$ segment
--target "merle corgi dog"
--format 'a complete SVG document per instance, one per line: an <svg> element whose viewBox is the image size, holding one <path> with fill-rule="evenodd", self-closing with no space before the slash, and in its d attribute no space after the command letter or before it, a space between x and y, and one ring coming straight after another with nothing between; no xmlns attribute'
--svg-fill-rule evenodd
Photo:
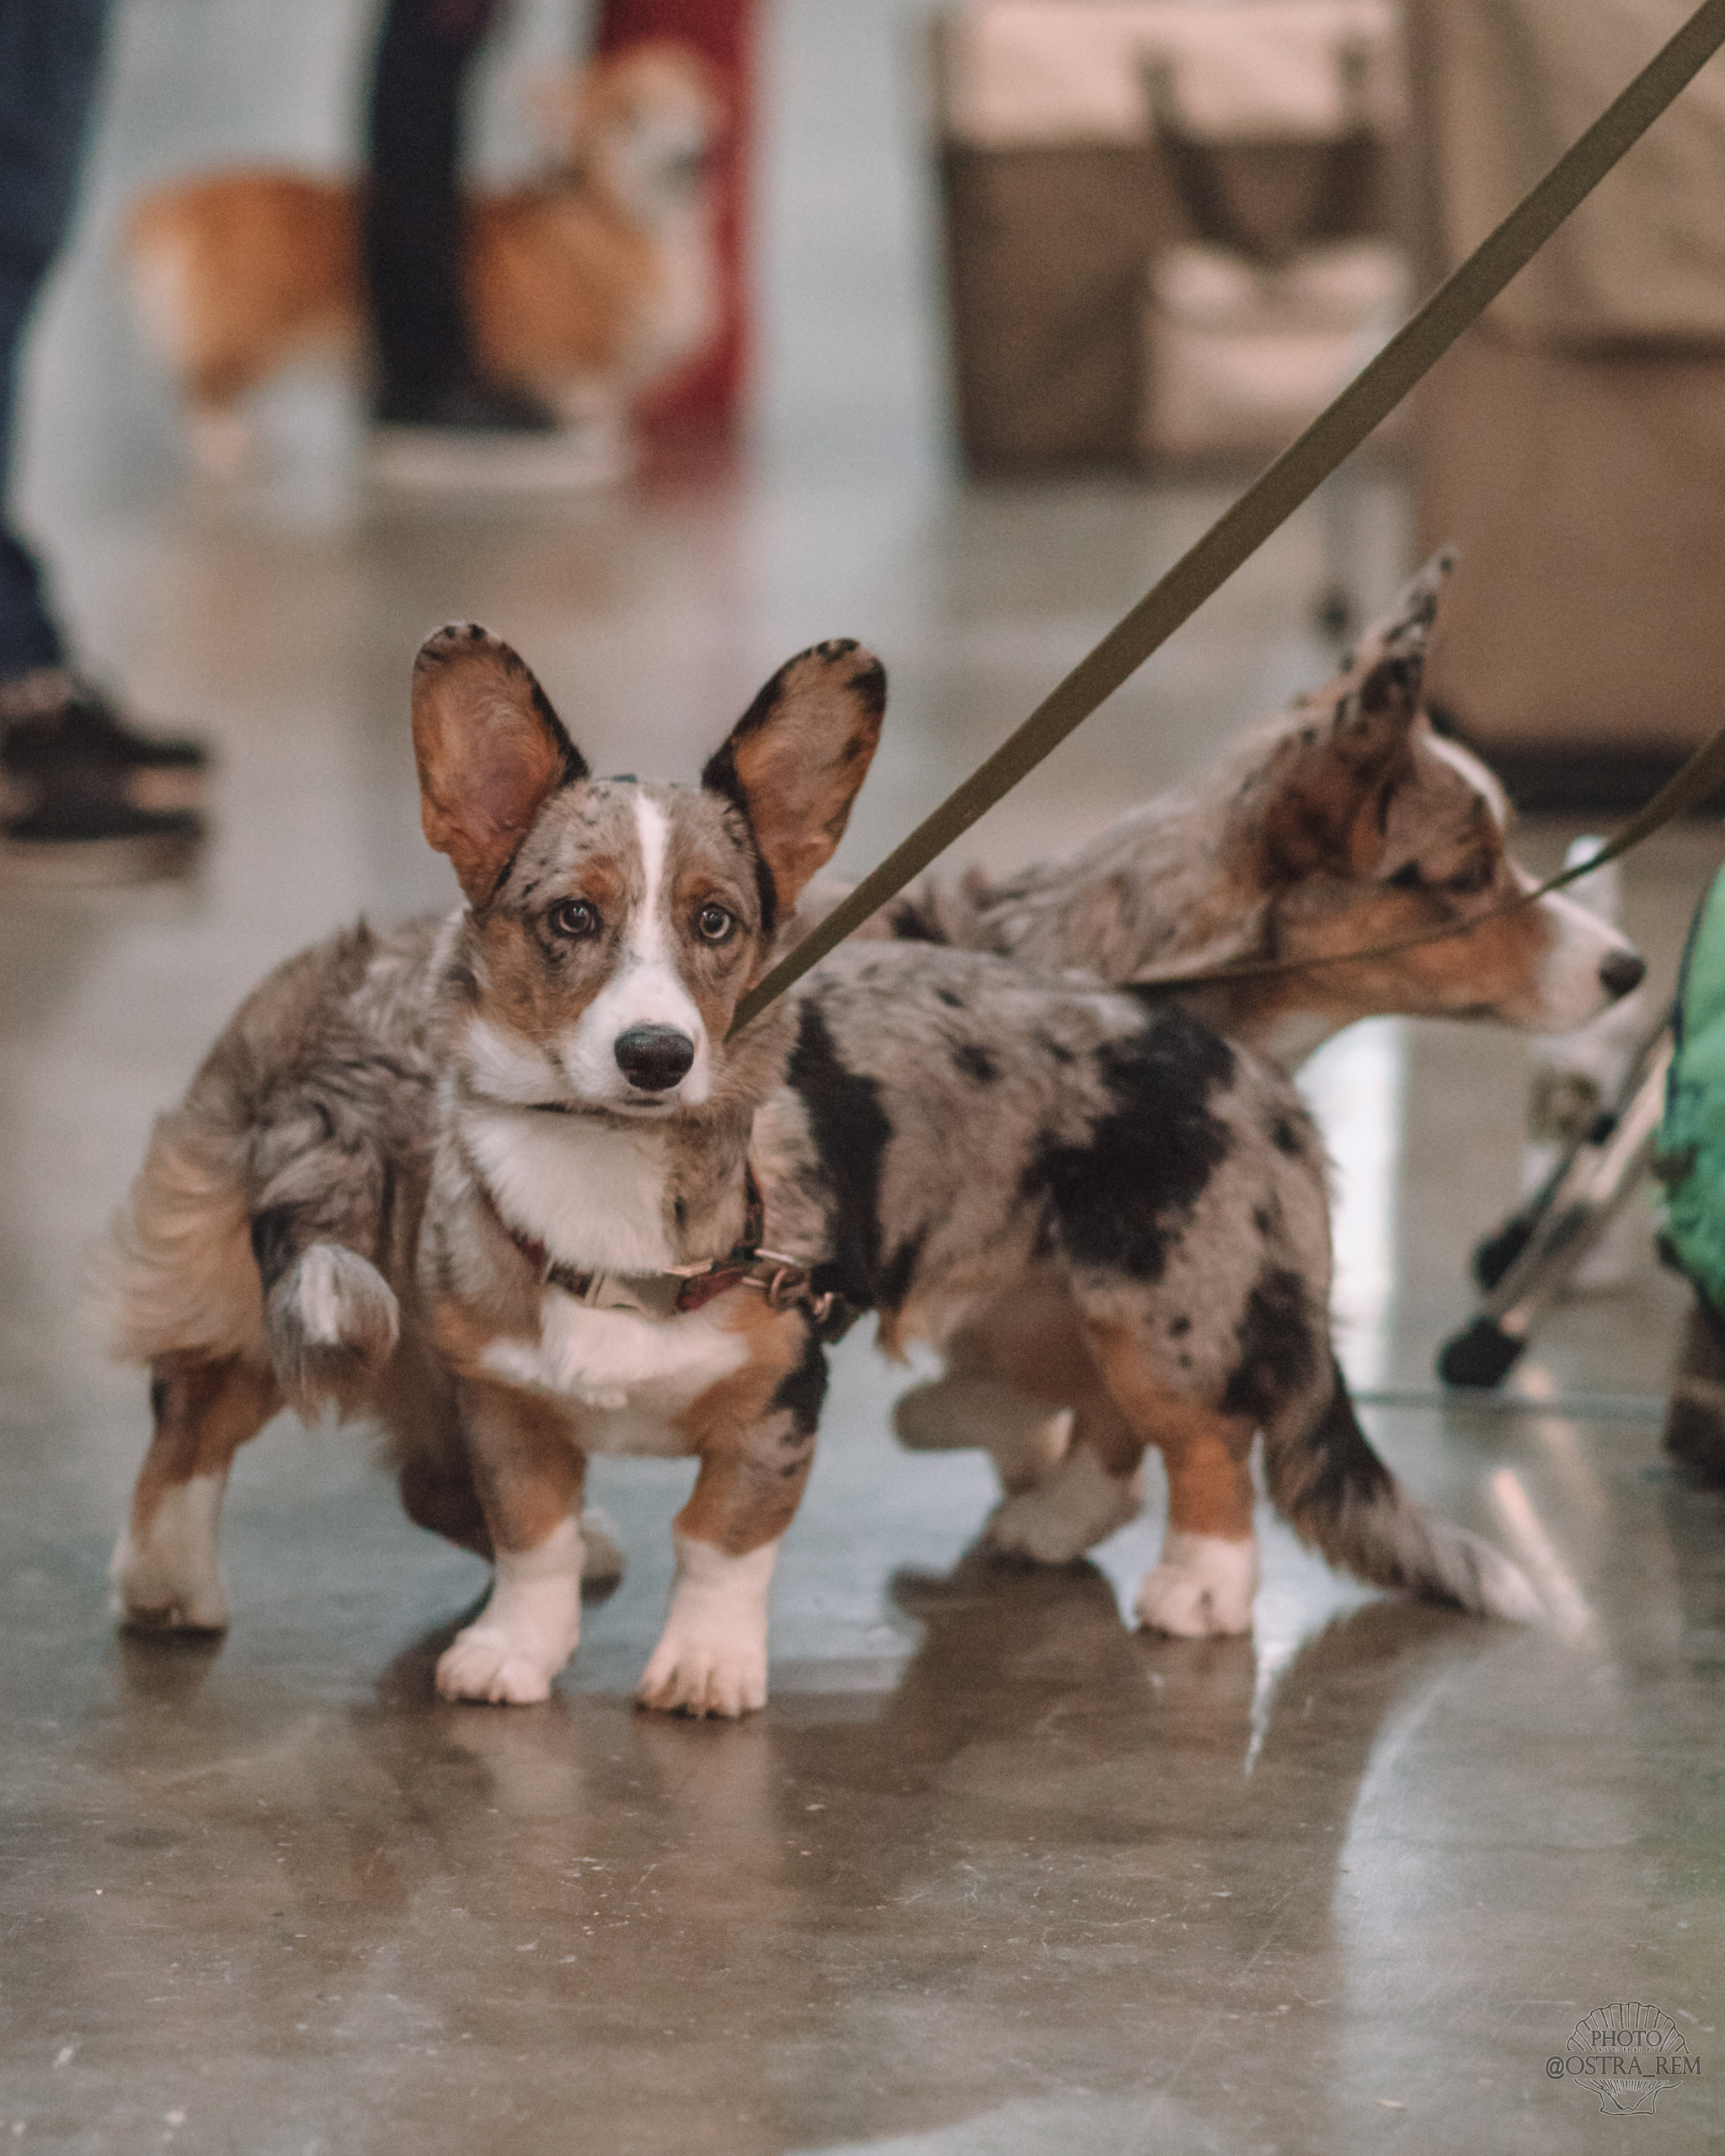
<svg viewBox="0 0 1725 2156"><path fill-rule="evenodd" d="M467 901L451 917L341 934L283 965L244 1004L153 1139L118 1230L114 1284L122 1348L151 1367L155 1428L115 1564L126 1617L139 1626L221 1628L227 1620L215 1534L231 1458L279 1406L371 1412L382 1422L410 1515L494 1561L490 1602L441 1657L436 1684L451 1699L540 1700L577 1644L585 1461L593 1452L694 1455L697 1480L676 1524L676 1585L638 1694L648 1707L734 1716L765 1700L768 1577L808 1476L826 1380L822 1342L848 1314L875 1309L889 1336L945 1337L969 1308L1012 1294L1078 1313L1066 1379L1081 1436L1039 1500L1080 1544L1154 1443L1169 1469L1169 1537L1137 1601L1143 1622L1174 1631L1246 1629L1256 1575L1248 1453L1261 1430L1270 1496L1304 1538L1368 1578L1484 1613L1525 1617L1537 1607L1519 1573L1493 1549L1413 1504L1359 1432L1329 1351L1325 1174L1316 1137L1285 1080L1193 1018L1087 981L1045 980L996 955L909 944L847 949L734 1038L734 1007L782 946L798 893L835 849L873 751L884 702L883 670L852 643L827 643L788 662L688 787L594 777L521 660L481 629L461 626L430 640L415 668L412 717L427 839L451 858Z"/></svg>
<svg viewBox="0 0 1725 2156"><path fill-rule="evenodd" d="M1292 1066L1359 1017L1397 1013L1503 1023L1532 1033L1566 1033L1636 988L1644 963L1621 934L1561 893L1500 915L1535 883L1509 849L1513 819L1503 788L1476 755L1435 731L1422 704L1423 665L1455 558L1447 549L1434 557L1361 637L1332 680L1241 738L1217 764L1184 786L1130 812L1072 854L1002 878L930 877L878 916L865 932L992 951L1040 969L1081 968L1119 985L1252 959L1333 959L1451 926L1471 931L1368 958L1174 990L1182 1004L1231 1039ZM948 1343L948 1374L906 1394L895 1418L900 1438L915 1450L981 1446L993 1455L1008 1496L990 1532L1001 1545L1033 1557L1076 1555L1053 1522L1016 1500L1052 1471L1071 1442L1071 1419L1043 1374L1059 1368L1054 1312L1043 1304L1029 1335L1016 1295L993 1310L979 1305ZM1123 1492L1119 1514L1095 1524L1103 1534L1130 1517L1136 1500Z"/></svg>

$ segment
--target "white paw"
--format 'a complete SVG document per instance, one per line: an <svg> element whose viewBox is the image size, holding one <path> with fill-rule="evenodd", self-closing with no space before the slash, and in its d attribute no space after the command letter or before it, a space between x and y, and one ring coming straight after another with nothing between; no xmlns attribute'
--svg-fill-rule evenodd
<svg viewBox="0 0 1725 2156"><path fill-rule="evenodd" d="M1237 1636L1249 1632L1259 1573L1256 1538L1236 1540L1171 1530L1166 1538L1159 1562L1141 1581L1134 1611L1143 1627L1181 1637Z"/></svg>
<svg viewBox="0 0 1725 2156"><path fill-rule="evenodd" d="M230 1624L227 1595L216 1555L216 1534L226 1478L210 1476L172 1486L163 1494L141 1540L135 1540L129 1528L120 1538L109 1571L120 1592L126 1623L140 1630L220 1632Z"/></svg>
<svg viewBox="0 0 1725 2156"><path fill-rule="evenodd" d="M1141 1476L1110 1476L1093 1454L1081 1445L1067 1454L1047 1481L1033 1489L1004 1501L991 1515L983 1535L985 1544L995 1550L1051 1565L1066 1563L1083 1555L1135 1516L1142 1504Z"/></svg>
<svg viewBox="0 0 1725 2156"><path fill-rule="evenodd" d="M767 1662L765 1639L745 1645L718 1636L684 1636L669 1625L644 1672L636 1695L641 1705L663 1711L735 1718L766 1705Z"/></svg>
<svg viewBox="0 0 1725 2156"><path fill-rule="evenodd" d="M583 1541L577 1521L566 1518L544 1542L531 1550L499 1555L492 1594L479 1620L460 1633L437 1663L436 1689L446 1698L480 1700L499 1704L535 1704L549 1697L550 1684L573 1652L579 1639Z"/></svg>
<svg viewBox="0 0 1725 2156"><path fill-rule="evenodd" d="M124 1537L116 1550L110 1572L119 1589L125 1624L137 1630L221 1632L229 1628L230 1614L225 1584L219 1572L190 1580L171 1577L147 1558L140 1559Z"/></svg>
<svg viewBox="0 0 1725 2156"><path fill-rule="evenodd" d="M482 1621L462 1632L438 1661L435 1675L436 1689L446 1699L483 1700L496 1704L535 1704L548 1699L551 1680L560 1663L547 1668L542 1657L505 1630L488 1628Z"/></svg>
<svg viewBox="0 0 1725 2156"><path fill-rule="evenodd" d="M660 1710L736 1717L764 1706L766 1699L767 1589L777 1550L776 1542L736 1557L690 1538L676 1535L677 1574L665 1631L643 1674L636 1697L641 1705Z"/></svg>

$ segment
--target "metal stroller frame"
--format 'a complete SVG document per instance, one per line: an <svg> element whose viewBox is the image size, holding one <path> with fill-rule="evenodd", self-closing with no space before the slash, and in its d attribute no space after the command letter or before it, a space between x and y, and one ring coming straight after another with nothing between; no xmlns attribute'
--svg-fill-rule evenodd
<svg viewBox="0 0 1725 2156"><path fill-rule="evenodd" d="M1498 1385L1519 1358L1540 1321L1557 1304L1583 1262L1634 1196L1654 1165L1675 1036L1669 1015L1640 1049L1616 1104L1569 1148L1531 1201L1476 1248L1472 1270L1484 1294L1472 1322L1445 1342L1437 1358L1437 1374L1445 1384L1466 1389Z"/></svg>

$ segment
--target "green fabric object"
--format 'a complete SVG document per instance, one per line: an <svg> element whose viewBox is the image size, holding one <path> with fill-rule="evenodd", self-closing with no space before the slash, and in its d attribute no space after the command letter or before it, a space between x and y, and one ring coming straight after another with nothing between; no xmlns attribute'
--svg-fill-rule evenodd
<svg viewBox="0 0 1725 2156"><path fill-rule="evenodd" d="M1666 1182L1669 1236L1686 1273L1717 1308L1725 1309L1725 870L1716 876L1695 919L1680 975L1675 1021L1676 1050L1669 1080L1659 1150Z"/></svg>

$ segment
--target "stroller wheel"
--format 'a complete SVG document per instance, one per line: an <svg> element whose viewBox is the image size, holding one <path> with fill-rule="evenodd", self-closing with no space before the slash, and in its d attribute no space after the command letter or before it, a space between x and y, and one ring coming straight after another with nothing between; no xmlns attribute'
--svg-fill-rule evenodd
<svg viewBox="0 0 1725 2156"><path fill-rule="evenodd" d="M1481 1318L1443 1346L1437 1360L1437 1374L1444 1384L1465 1388L1487 1389L1498 1385L1520 1356L1526 1342L1505 1333L1491 1319Z"/></svg>
<svg viewBox="0 0 1725 2156"><path fill-rule="evenodd" d="M1535 1232L1536 1218L1525 1212L1512 1216L1494 1232L1481 1241L1472 1253L1471 1269L1474 1282L1487 1294L1497 1287L1526 1247Z"/></svg>

